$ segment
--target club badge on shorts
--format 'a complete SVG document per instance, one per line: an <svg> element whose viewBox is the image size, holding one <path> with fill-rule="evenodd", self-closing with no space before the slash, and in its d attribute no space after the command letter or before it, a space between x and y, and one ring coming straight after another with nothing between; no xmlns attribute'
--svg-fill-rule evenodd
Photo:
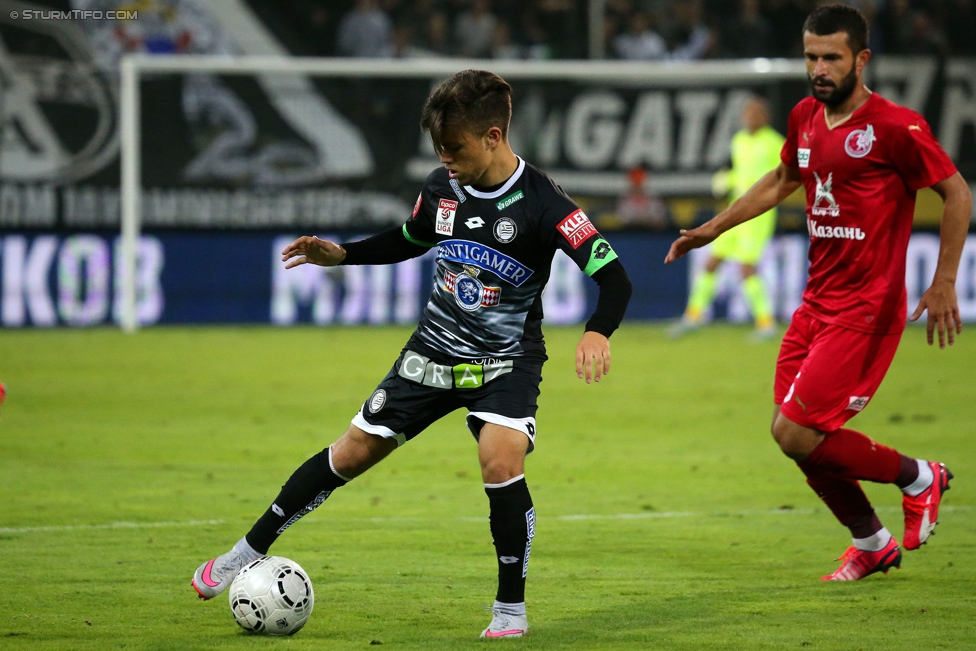
<svg viewBox="0 0 976 651"><path fill-rule="evenodd" d="M378 413L385 405L387 398L386 390L381 389L377 389L373 394L368 402L368 408L371 413Z"/></svg>

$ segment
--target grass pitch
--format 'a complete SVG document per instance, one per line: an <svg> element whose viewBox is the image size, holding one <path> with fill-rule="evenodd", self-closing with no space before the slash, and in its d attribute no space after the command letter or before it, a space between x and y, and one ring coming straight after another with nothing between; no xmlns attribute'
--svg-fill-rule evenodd
<svg viewBox="0 0 976 651"><path fill-rule="evenodd" d="M292 639L249 637L234 624L225 598L200 603L188 583L198 563L225 550L247 530L294 468L339 435L395 359L410 329L155 328L130 337L113 330L0 332L0 378L10 390L0 425L0 649L42 649L477 649L493 597L495 565L475 447L457 411L332 498L286 533L271 552L299 561L312 577L317 599L310 623ZM953 349L928 348L921 329L910 328L879 395L850 425L911 455L944 460L956 474L935 538L919 551L905 553L902 569L854 583L820 584L850 540L768 436L776 344L749 345L747 329L719 325L677 342L666 341L661 327L628 323L613 337L613 373L589 387L574 377L573 356L580 329L548 328L549 354L540 406L538 448L527 460L527 476L538 514L527 593L532 634L527 639L494 643L525 649L959 649L976 647L976 510L976 455L973 444L975 335L966 331ZM886 526L901 537L900 496L892 486L866 486Z"/></svg>

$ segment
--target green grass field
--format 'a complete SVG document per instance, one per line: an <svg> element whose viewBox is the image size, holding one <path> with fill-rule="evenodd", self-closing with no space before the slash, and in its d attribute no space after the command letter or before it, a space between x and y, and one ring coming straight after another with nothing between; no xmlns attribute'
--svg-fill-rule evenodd
<svg viewBox="0 0 976 651"><path fill-rule="evenodd" d="M410 329L155 328L130 337L113 330L0 332L0 378L10 390L0 423L0 649L32 649L477 649L493 597L495 564L475 446L457 411L340 492L282 537L272 552L295 559L312 575L316 609L304 630L287 640L247 636L234 624L225 598L201 603L189 585L194 568L241 537L297 465L337 437L396 357ZM956 475L935 538L919 551L906 552L902 568L855 583L823 584L816 579L833 570L849 539L768 435L776 344L749 345L747 329L720 325L675 343L665 339L661 326L627 324L613 339L614 368L606 380L589 387L574 377L573 356L580 329L547 329L550 358L542 387L537 450L526 463L538 516L527 591L531 636L493 643L525 649L976 649L976 489L976 446L974 442L976 333L965 332L953 349L928 348L920 328L910 328L878 397L850 425L908 454L946 461ZM868 485L868 491L886 525L901 537L900 495L892 486Z"/></svg>

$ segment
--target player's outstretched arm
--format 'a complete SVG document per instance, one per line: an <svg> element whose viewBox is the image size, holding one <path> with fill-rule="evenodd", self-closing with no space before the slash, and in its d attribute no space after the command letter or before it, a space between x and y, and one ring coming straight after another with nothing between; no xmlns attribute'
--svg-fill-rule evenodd
<svg viewBox="0 0 976 651"><path fill-rule="evenodd" d="M586 331L583 335L576 348L576 370L578 378L584 379L588 385L592 381L599 382L601 377L609 373L611 360L609 340L606 336L594 331Z"/></svg>
<svg viewBox="0 0 976 651"><path fill-rule="evenodd" d="M741 197L726 209L700 227L680 230L681 235L672 245L664 261L668 264L687 254L690 250L707 245L724 232L769 210L780 203L801 185L802 181L799 170L780 163L778 167L766 174L758 181Z"/></svg>
<svg viewBox="0 0 976 651"><path fill-rule="evenodd" d="M945 348L946 342L953 346L955 335L962 333L962 325L955 288L957 272L966 238L972 206L971 191L963 178L958 172L931 187L945 200L940 231L940 251L937 266L932 283L922 296L917 307L908 320L916 321L924 311L928 311L927 340L930 346L934 341L934 330L938 331L939 348Z"/></svg>
<svg viewBox="0 0 976 651"><path fill-rule="evenodd" d="M341 264L347 255L343 247L330 241L322 240L314 236L301 236L282 251L282 261L286 263L285 268L287 269L308 263L329 267Z"/></svg>

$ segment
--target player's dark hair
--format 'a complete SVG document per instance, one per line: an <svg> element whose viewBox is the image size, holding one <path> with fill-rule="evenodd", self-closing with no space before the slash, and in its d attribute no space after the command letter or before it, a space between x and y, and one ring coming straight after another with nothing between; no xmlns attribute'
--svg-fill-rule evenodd
<svg viewBox="0 0 976 651"><path fill-rule="evenodd" d="M847 33L847 43L854 55L867 48L869 33L867 21L861 13L852 7L841 4L832 4L817 8L808 17L803 26L803 32L808 32L820 36L824 36L842 32Z"/></svg>
<svg viewBox="0 0 976 651"><path fill-rule="evenodd" d="M501 128L503 138L507 136L512 113L511 102L511 87L504 79L493 73L481 70L466 70L457 73L439 85L428 97L422 110L421 129L429 132L436 151L440 152L443 134L448 129L458 128L481 136L492 127Z"/></svg>

